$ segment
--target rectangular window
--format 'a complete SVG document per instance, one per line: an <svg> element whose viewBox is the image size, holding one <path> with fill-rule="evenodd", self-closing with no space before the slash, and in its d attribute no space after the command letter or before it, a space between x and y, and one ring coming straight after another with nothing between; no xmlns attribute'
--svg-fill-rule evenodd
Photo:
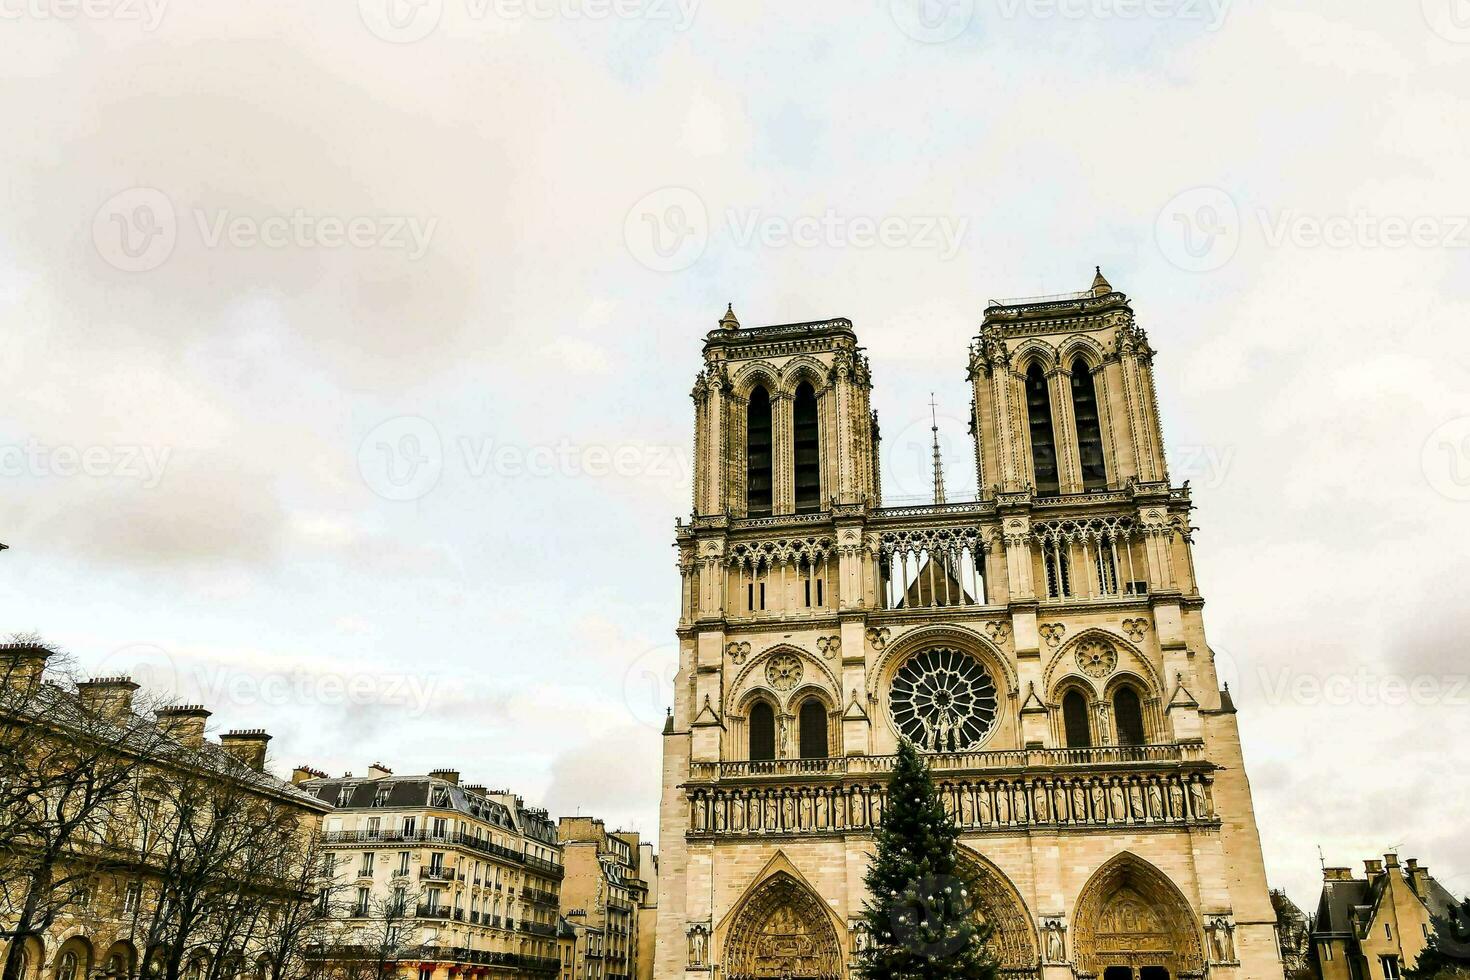
<svg viewBox="0 0 1470 980"><path fill-rule="evenodd" d="M415 834L416 828L416 817L408 816L403 818L403 833L406 838L410 838Z"/></svg>
<svg viewBox="0 0 1470 980"><path fill-rule="evenodd" d="M125 890L123 908L124 912L129 914L133 912L137 909L140 902L141 894L141 884L137 882L128 883Z"/></svg>
<svg viewBox="0 0 1470 980"><path fill-rule="evenodd" d="M355 910L356 916L361 917L367 916L369 907L370 897L370 890L364 886L357 889L357 896Z"/></svg>
<svg viewBox="0 0 1470 980"><path fill-rule="evenodd" d="M433 837L437 839L444 839L447 835L447 829L448 823L446 818L437 817L432 819L431 832Z"/></svg>
<svg viewBox="0 0 1470 980"><path fill-rule="evenodd" d="M409 872L410 852L399 852L398 874L406 876Z"/></svg>
<svg viewBox="0 0 1470 980"><path fill-rule="evenodd" d="M1399 959L1397 956L1382 956L1380 959L1384 980L1401 980L1402 975L1400 970Z"/></svg>
<svg viewBox="0 0 1470 980"><path fill-rule="evenodd" d="M359 877L371 877L374 871L375 856L374 852L364 852L362 856L362 862Z"/></svg>
<svg viewBox="0 0 1470 980"><path fill-rule="evenodd" d="M436 873L442 872L443 866L444 852L433 852L430 856L430 870Z"/></svg>
<svg viewBox="0 0 1470 980"><path fill-rule="evenodd" d="M817 605L820 607L825 605L823 593L823 580L819 577L816 581L817 599Z"/></svg>

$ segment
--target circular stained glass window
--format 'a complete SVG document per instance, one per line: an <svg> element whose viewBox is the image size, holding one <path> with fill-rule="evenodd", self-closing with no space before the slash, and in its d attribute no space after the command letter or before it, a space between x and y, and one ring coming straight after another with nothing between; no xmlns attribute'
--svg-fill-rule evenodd
<svg viewBox="0 0 1470 980"><path fill-rule="evenodd" d="M903 664L894 677L890 694L890 706L894 722L901 734L922 749L931 752L954 752L971 750L982 742L994 727L998 706L997 689L991 674L976 658L954 649L936 648L918 653Z"/></svg>

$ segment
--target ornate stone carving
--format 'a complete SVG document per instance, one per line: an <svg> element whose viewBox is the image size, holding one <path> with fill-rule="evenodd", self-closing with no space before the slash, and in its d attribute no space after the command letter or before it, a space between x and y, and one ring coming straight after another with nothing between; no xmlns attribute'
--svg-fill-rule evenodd
<svg viewBox="0 0 1470 980"><path fill-rule="evenodd" d="M1140 642L1148 629L1148 621L1142 618L1132 618L1123 620L1122 627L1125 633L1135 642Z"/></svg>
<svg viewBox="0 0 1470 980"><path fill-rule="evenodd" d="M998 645L1004 645L1008 640L1012 632L1011 625L1005 622L993 622L986 624L985 629L990 638Z"/></svg>
<svg viewBox="0 0 1470 980"><path fill-rule="evenodd" d="M759 886L738 912L729 933L723 958L724 976L732 980L765 980L783 977L819 978L823 980L838 980L843 974L841 947L829 914L820 900L786 872L778 872Z"/></svg>
<svg viewBox="0 0 1470 980"><path fill-rule="evenodd" d="M748 642L731 642L727 644L726 652L734 664L739 665L743 665L751 650L751 644Z"/></svg>
<svg viewBox="0 0 1470 980"><path fill-rule="evenodd" d="M1109 675L1117 668L1118 654L1112 644L1098 637L1088 637L1077 645L1075 655L1078 666L1084 673L1093 678L1100 679Z"/></svg>
<svg viewBox="0 0 1470 980"><path fill-rule="evenodd" d="M1044 962L1051 964L1063 964L1067 963L1066 950L1066 927L1064 919L1060 917L1048 917L1043 920L1042 928L1044 936Z"/></svg>
<svg viewBox="0 0 1470 980"><path fill-rule="evenodd" d="M895 726L910 741L930 752L953 752L971 750L984 740L994 726L998 705L998 695L994 678L980 661L959 650L940 647L922 651L905 661L895 675L889 701Z"/></svg>
<svg viewBox="0 0 1470 980"><path fill-rule="evenodd" d="M947 812L964 831L1006 830L1022 827L1108 826L1138 828L1178 827L1213 824L1205 777L1170 772L1157 774L1047 777L1003 776L936 780L937 791ZM715 785L690 787L688 794L692 835L743 836L823 834L847 830L867 830L878 826L886 799L886 786L875 783L805 785L781 784L725 787Z"/></svg>
<svg viewBox="0 0 1470 980"><path fill-rule="evenodd" d="M801 681L803 674L803 666L799 658L789 653L781 653L772 656L766 667L766 677L771 686L780 691L790 691Z"/></svg>
<svg viewBox="0 0 1470 980"><path fill-rule="evenodd" d="M891 636L891 632L889 628L885 627L869 627L866 631L866 637L869 644L878 652L882 652L887 644Z"/></svg>
<svg viewBox="0 0 1470 980"><path fill-rule="evenodd" d="M817 641L817 648L828 660L833 659L840 653L841 645L841 639L839 635L835 635L828 637L820 637Z"/></svg>
<svg viewBox="0 0 1470 980"><path fill-rule="evenodd" d="M1066 631L1066 625L1058 623L1051 624L1042 624L1038 630L1040 635L1050 647L1055 648L1061 641Z"/></svg>
<svg viewBox="0 0 1470 980"><path fill-rule="evenodd" d="M1197 925L1188 903L1176 887L1159 870L1131 854L1123 854L1104 865L1093 876L1079 897L1075 914L1072 950L1079 974L1102 976L1109 966L1137 968L1147 965L1162 965L1173 976L1203 976L1206 963Z"/></svg>
<svg viewBox="0 0 1470 980"><path fill-rule="evenodd" d="M1238 962L1234 942L1235 925L1228 915L1212 915L1207 918L1205 929L1208 942L1208 949L1211 962L1215 964L1234 964Z"/></svg>
<svg viewBox="0 0 1470 980"><path fill-rule="evenodd" d="M693 922L688 925L686 934L687 942L687 969L706 970L710 968L709 957L710 925L706 922Z"/></svg>
<svg viewBox="0 0 1470 980"><path fill-rule="evenodd" d="M1038 957L1036 936L1031 917L1019 895L999 871L972 858L962 851L959 856L959 874L971 885L975 916L993 929L988 945L1005 975L1018 975L1017 971L1027 971L1035 968Z"/></svg>

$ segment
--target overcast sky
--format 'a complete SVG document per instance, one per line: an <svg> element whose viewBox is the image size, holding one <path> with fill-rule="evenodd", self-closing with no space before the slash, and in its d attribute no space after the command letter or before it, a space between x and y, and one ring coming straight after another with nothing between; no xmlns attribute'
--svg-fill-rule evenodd
<svg viewBox="0 0 1470 980"><path fill-rule="evenodd" d="M847 315L872 358L890 499L927 491L928 397L938 399L952 499L974 489L964 361L988 298L1082 290L1099 263L1151 333L1174 481L1192 480L1209 635L1235 690L1270 876L1305 905L1316 893L1319 857L1350 864L1392 848L1419 857L1457 893L1470 892L1466 585L1470 539L1470 9L1463 0L930 0L781 3L645 0L280 0L0 0L0 297L3 490L0 628L41 633L95 672L131 670L213 708L215 727L269 727L276 770L452 767L551 807L655 833L662 710L677 617L672 520L688 511L692 386L703 336L731 301L745 325Z"/></svg>

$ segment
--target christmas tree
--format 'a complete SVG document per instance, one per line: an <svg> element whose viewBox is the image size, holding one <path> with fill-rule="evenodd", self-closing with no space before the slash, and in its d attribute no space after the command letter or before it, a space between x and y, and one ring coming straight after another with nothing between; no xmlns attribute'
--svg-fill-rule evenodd
<svg viewBox="0 0 1470 980"><path fill-rule="evenodd" d="M924 761L911 743L902 742L877 838L877 851L864 879L871 896L864 909L867 945L860 955L860 973L864 980L927 980L931 978L964 978L968 980L993 980L997 967L986 946L990 930L976 917L973 901L974 886L958 863L958 830L943 808Z"/></svg>

